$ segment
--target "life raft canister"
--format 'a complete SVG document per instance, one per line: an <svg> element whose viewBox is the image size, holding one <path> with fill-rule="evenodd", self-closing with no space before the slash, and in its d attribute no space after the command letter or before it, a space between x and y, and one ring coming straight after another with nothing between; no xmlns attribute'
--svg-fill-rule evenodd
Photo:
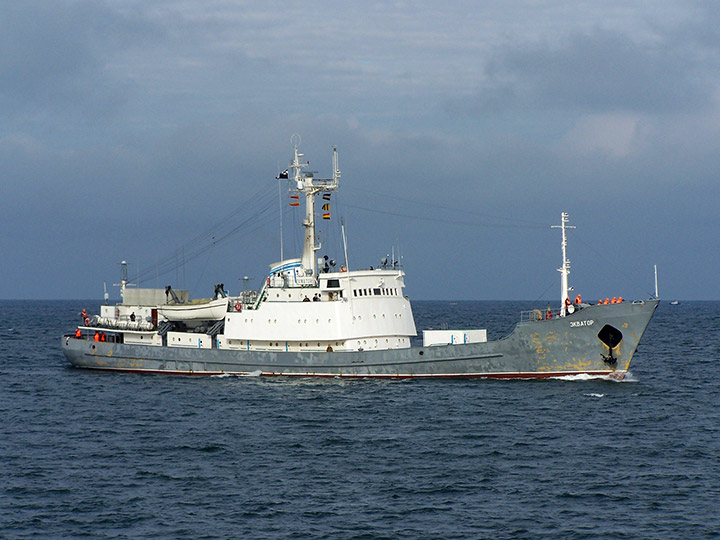
<svg viewBox="0 0 720 540"><path fill-rule="evenodd" d="M234 306L235 311L240 312L242 309L242 305L239 301L235 303Z"/></svg>

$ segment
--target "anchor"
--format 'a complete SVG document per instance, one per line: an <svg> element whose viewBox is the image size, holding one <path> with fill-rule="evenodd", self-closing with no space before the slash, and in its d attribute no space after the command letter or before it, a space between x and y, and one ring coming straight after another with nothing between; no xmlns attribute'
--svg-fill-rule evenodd
<svg viewBox="0 0 720 540"><path fill-rule="evenodd" d="M604 362L609 365L613 367L617 365L617 359L613 356L613 352L612 348L609 347L609 355L605 355L601 354L601 358L602 357Z"/></svg>

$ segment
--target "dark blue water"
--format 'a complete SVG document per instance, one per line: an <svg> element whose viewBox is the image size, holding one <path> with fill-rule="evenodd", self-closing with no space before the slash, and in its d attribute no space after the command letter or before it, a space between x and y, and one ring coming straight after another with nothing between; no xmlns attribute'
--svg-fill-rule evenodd
<svg viewBox="0 0 720 540"><path fill-rule="evenodd" d="M82 307L97 309L88 302L25 303L2 301L0 309L0 538L145 538L190 539L243 538L441 539L512 538L720 538L720 302L661 304L634 359L631 380L443 381L270 380L254 377L197 378L91 372L70 368L59 349L59 336L72 328ZM418 329L434 325L443 318L455 325L487 327L492 338L509 331L526 304L509 302L415 303Z"/></svg>

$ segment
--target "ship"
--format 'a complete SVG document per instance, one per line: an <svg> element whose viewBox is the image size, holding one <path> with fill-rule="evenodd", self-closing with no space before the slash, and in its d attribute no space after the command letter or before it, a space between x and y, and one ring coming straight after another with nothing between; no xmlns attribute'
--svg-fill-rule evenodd
<svg viewBox="0 0 720 540"><path fill-rule="evenodd" d="M296 206L304 198L303 245L301 256L272 263L258 290L245 290L233 297L218 284L213 298L190 302L187 290L131 288L124 263L120 287L121 303L101 306L99 314L84 318L74 331L61 337L61 347L68 361L77 368L111 371L161 374L355 378L512 378L529 379L586 375L623 379L659 301L658 297L633 301L615 298L593 304L569 298L570 261L566 253L569 215L562 212L559 228L561 232L560 303L556 309L522 311L513 330L503 338L488 340L486 329L452 329L424 330L420 343L409 298L405 294L405 269L396 261L383 258L378 268L353 269L348 263L344 230L344 262L339 266L334 260L316 256L320 247L316 233L316 220L327 217L328 202L340 183L337 149L333 148L333 176L322 180L308 170L296 140L293 159L287 170L275 177L286 183Z"/></svg>

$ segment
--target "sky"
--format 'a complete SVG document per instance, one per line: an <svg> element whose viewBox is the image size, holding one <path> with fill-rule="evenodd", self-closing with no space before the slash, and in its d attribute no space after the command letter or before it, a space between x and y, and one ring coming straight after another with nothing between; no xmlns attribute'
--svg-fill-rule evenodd
<svg viewBox="0 0 720 540"><path fill-rule="evenodd" d="M322 254L344 262L340 217L345 225L349 268L367 268L388 255L400 260L406 273L406 293L415 300L559 300L561 254L560 213L569 212L568 251L571 287L589 301L616 296L639 300L653 294L656 264L661 299L720 300L720 11L712 1L414 1L361 2L198 0L26 0L0 3L0 299L102 299L104 287L117 299L121 260L141 286L187 288L193 297L207 297L221 281L233 295L244 287L259 288L272 262L284 258L301 255L300 211L288 206L287 186L274 179L293 158L292 134L300 134L300 150L320 178L332 175L332 147L339 149L340 191L332 196L332 220L321 224Z"/></svg>

